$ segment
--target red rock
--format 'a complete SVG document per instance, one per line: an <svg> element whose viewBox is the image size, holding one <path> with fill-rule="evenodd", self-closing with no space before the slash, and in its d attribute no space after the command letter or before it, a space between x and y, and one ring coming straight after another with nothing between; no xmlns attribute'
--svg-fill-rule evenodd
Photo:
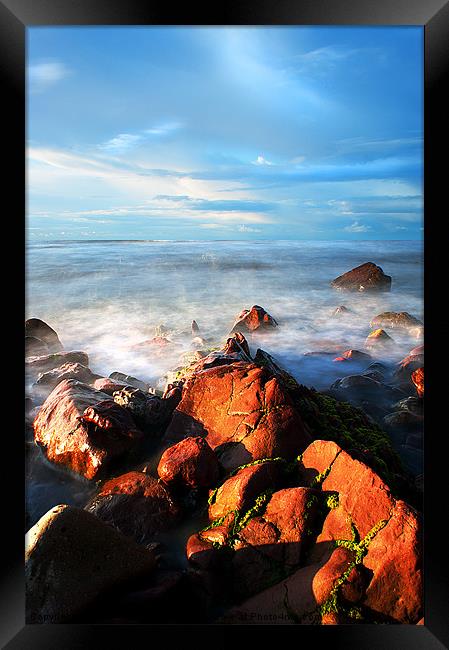
<svg viewBox="0 0 449 650"><path fill-rule="evenodd" d="M267 313L263 308L255 304L250 310L245 309L238 315L231 331L233 332L237 331L244 332L252 332L259 329L263 330L277 328L277 323L274 318Z"/></svg>
<svg viewBox="0 0 449 650"><path fill-rule="evenodd" d="M171 344L171 341L165 337L161 336L156 336L151 339L148 339L133 345L129 348L132 350L138 350L150 348L155 347L165 347Z"/></svg>
<svg viewBox="0 0 449 650"><path fill-rule="evenodd" d="M101 377L94 381L93 386L96 390L99 390L111 396L112 396L115 391L118 391L124 388L126 384L112 380L113 379Z"/></svg>
<svg viewBox="0 0 449 650"><path fill-rule="evenodd" d="M422 326L422 322L412 316L407 312L383 312L372 319L369 326L373 329L380 328L403 329L407 330L411 328L415 328Z"/></svg>
<svg viewBox="0 0 449 650"><path fill-rule="evenodd" d="M372 358L369 354L355 350L349 349L351 350L347 350L333 361L344 361L349 360L360 361L364 361L368 362Z"/></svg>
<svg viewBox="0 0 449 650"><path fill-rule="evenodd" d="M302 480L309 486L319 473L320 474L329 468L335 460L338 455L342 450L334 441L315 440L308 446L302 454L301 460L299 464Z"/></svg>
<svg viewBox="0 0 449 650"><path fill-rule="evenodd" d="M338 277L331 282L332 287L339 290L363 292L391 291L391 277L384 274L383 270L378 266L371 262L367 262L349 271Z"/></svg>
<svg viewBox="0 0 449 650"><path fill-rule="evenodd" d="M419 354L417 355L409 355L400 361L394 373L394 377L396 381L407 382L412 383L411 374L416 370L424 366L424 354Z"/></svg>
<svg viewBox="0 0 449 650"><path fill-rule="evenodd" d="M265 369L249 363L238 362L201 371L187 379L183 387L182 398L167 429L165 438L168 443L189 435L204 435L210 447L216 451L221 465L228 471L256 459L279 456L291 459L306 447L310 439L287 391L278 379L274 377Z"/></svg>
<svg viewBox="0 0 449 650"><path fill-rule="evenodd" d="M191 535L187 541L186 550L186 557L191 564L202 569L212 570L220 566L224 558L222 549L214 547L212 543L201 537L199 533Z"/></svg>
<svg viewBox="0 0 449 650"><path fill-rule="evenodd" d="M44 373L68 363L78 363L84 366L88 366L89 361L88 356L86 353L79 351L72 351L68 352L62 352L36 357L29 357L25 362L26 372L37 375L40 373Z"/></svg>
<svg viewBox="0 0 449 650"><path fill-rule="evenodd" d="M224 347L220 350L214 351L207 355L203 356L191 363L188 367L181 370L181 378L184 380L192 375L204 370L223 365L228 365L238 361L251 362L250 352L248 344L244 336L239 332L235 332L232 336L228 338Z"/></svg>
<svg viewBox="0 0 449 650"><path fill-rule="evenodd" d="M280 467L278 462L267 462L240 469L235 475L227 479L217 491L214 499L209 508L209 517L211 521L218 519L231 512L236 510L244 512L253 506L254 501L259 495L267 490L275 487L280 475Z"/></svg>
<svg viewBox="0 0 449 650"><path fill-rule="evenodd" d="M409 352L409 356L422 355L424 355L424 345L420 345L414 348Z"/></svg>
<svg viewBox="0 0 449 650"><path fill-rule="evenodd" d="M25 321L25 336L34 337L46 343L50 352L60 352L63 348L56 332L45 322L39 319L32 318Z"/></svg>
<svg viewBox="0 0 449 650"><path fill-rule="evenodd" d="M93 406L106 399L107 395L75 380L62 380L48 397L40 409L33 423L35 442L42 447L47 457L50 461L64 466L88 479L93 479L104 472L110 462L124 453L134 444L130 437L110 435L106 430L94 431L95 427L80 419L87 408Z"/></svg>
<svg viewBox="0 0 449 650"><path fill-rule="evenodd" d="M424 368L420 367L411 373L411 378L416 388L418 396L420 398L424 397Z"/></svg>
<svg viewBox="0 0 449 650"><path fill-rule="evenodd" d="M421 538L422 534L420 517L417 512L402 501L398 501L393 511L391 518L386 526L380 530L370 544L363 564L374 573L366 592L366 596L363 602L370 609L388 616L401 623L417 623L422 616L422 595Z"/></svg>
<svg viewBox="0 0 449 650"><path fill-rule="evenodd" d="M126 535L132 537L139 542L146 542L158 533L167 530L176 522L179 511L170 493L162 483L147 473L132 471L112 479L103 484L98 493L86 509L107 523L112 525Z"/></svg>
<svg viewBox="0 0 449 650"><path fill-rule="evenodd" d="M351 517L362 539L381 520L385 520L389 518L395 502L388 487L375 472L363 463L353 458L344 451L341 451L333 463L329 473L322 483L322 489L326 491L334 491L338 492L340 504Z"/></svg>
<svg viewBox="0 0 449 650"><path fill-rule="evenodd" d="M188 437L164 451L159 462L157 470L159 477L167 484L177 484L184 485L194 488L200 488L211 487L217 483L219 476L219 465L215 454L211 449L205 439L201 437Z"/></svg>

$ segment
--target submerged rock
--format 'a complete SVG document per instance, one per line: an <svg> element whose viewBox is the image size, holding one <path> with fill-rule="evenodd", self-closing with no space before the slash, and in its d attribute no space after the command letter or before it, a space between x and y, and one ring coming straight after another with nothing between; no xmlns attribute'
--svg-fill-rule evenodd
<svg viewBox="0 0 449 650"><path fill-rule="evenodd" d="M25 323L25 337L34 337L44 342L47 346L49 352L58 352L64 349L56 332L48 324L41 320L36 318L30 318Z"/></svg>
<svg viewBox="0 0 449 650"><path fill-rule="evenodd" d="M167 488L155 478L146 473L136 471L132 471L112 479L103 484L98 493L86 508L90 512L140 543L146 543L151 540L159 533L168 529L176 522L179 512L178 508Z"/></svg>
<svg viewBox="0 0 449 650"><path fill-rule="evenodd" d="M346 316L352 312L346 307L347 306L342 305L338 307L332 312L332 317L339 317Z"/></svg>
<svg viewBox="0 0 449 650"><path fill-rule="evenodd" d="M261 330L273 329L278 325L275 319L266 312L263 307L257 305L253 305L250 310L245 309L238 315L232 328L231 332L241 332L245 333L249 332L253 332L260 329Z"/></svg>
<svg viewBox="0 0 449 650"><path fill-rule="evenodd" d="M105 427L100 424L99 414L97 410L97 425L88 420L95 412L94 407L108 399L108 395L75 380L62 380L48 397L40 409L33 423L35 441L43 450L48 460L64 466L90 480L103 473L111 462L122 455L136 444L135 426L131 430L127 424L125 430L109 425L107 417L102 421ZM85 417L86 409L91 409Z"/></svg>
<svg viewBox="0 0 449 650"><path fill-rule="evenodd" d="M376 329L369 334L365 342L365 347L369 349L375 349L384 348L391 345L395 341L382 329Z"/></svg>
<svg viewBox="0 0 449 650"><path fill-rule="evenodd" d="M305 432L303 424L286 390L268 370L252 363L234 362L198 372L187 379L183 387L181 401L175 410L164 439L168 442L176 442L187 436L205 436L210 447L215 450L221 465L229 471L255 459L278 456L292 458L310 443L310 436Z"/></svg>
<svg viewBox="0 0 449 650"><path fill-rule="evenodd" d="M65 623L82 614L110 589L137 577L150 573L156 564L153 553L123 535L86 511L66 505L58 505L45 514L27 533L25 555L26 597L26 623Z"/></svg>
<svg viewBox="0 0 449 650"><path fill-rule="evenodd" d="M206 488L215 485L219 477L219 466L217 458L205 439L201 437L188 437L165 450L160 459L157 470L160 479L167 484L186 486L192 488Z"/></svg>
<svg viewBox="0 0 449 650"><path fill-rule="evenodd" d="M367 362L371 360L371 356L369 354L356 350L351 349L345 351L338 356L334 361L345 361L349 360L354 361Z"/></svg>
<svg viewBox="0 0 449 650"><path fill-rule="evenodd" d="M385 328L396 329L403 329L407 330L419 327L423 325L421 321L408 313L409 312L383 312L372 319L370 323L371 329Z"/></svg>
<svg viewBox="0 0 449 650"><path fill-rule="evenodd" d="M391 291L391 277L385 274L380 267L371 262L367 262L349 271L338 277L331 282L332 287L339 290L360 292L364 293L368 292Z"/></svg>

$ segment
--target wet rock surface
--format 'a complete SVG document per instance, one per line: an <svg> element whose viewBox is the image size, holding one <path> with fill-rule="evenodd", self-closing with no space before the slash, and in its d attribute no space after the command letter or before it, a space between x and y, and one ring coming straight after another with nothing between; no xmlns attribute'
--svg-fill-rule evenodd
<svg viewBox="0 0 449 650"><path fill-rule="evenodd" d="M240 332L244 333L253 332L257 330L264 330L276 328L278 324L272 316L266 312L264 308L254 304L249 310L245 309L237 316L236 321L233 326L231 332Z"/></svg>
<svg viewBox="0 0 449 650"><path fill-rule="evenodd" d="M205 439L201 437L189 437L170 447L163 453L158 465L157 471L159 476L164 483L193 488L205 488L214 486L217 482L219 477L219 466L217 458Z"/></svg>
<svg viewBox="0 0 449 650"><path fill-rule="evenodd" d="M32 337L41 341L46 344L49 352L58 352L64 349L55 330L52 329L48 324L41 320L36 318L30 318L25 323L25 337Z"/></svg>
<svg viewBox="0 0 449 650"><path fill-rule="evenodd" d="M367 262L349 271L338 277L331 282L331 286L337 290L363 292L361 293L387 291L391 291L391 277L385 274L380 267L371 262Z"/></svg>
<svg viewBox="0 0 449 650"><path fill-rule="evenodd" d="M110 589L153 570L155 565L154 553L142 547L82 509L61 505L51 508L26 535L25 565L26 583L26 623L65 623L71 621L88 607L94 606L96 601Z"/></svg>

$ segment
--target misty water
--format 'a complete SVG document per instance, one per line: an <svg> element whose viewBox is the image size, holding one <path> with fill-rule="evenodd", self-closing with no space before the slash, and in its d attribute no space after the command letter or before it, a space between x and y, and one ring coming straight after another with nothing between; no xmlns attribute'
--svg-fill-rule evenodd
<svg viewBox="0 0 449 650"><path fill-rule="evenodd" d="M26 318L41 318L55 329L66 350L81 350L88 353L91 370L106 377L115 370L132 375L162 389L168 372L183 364L182 354L192 349L191 321L195 319L210 349L224 343L239 312L256 304L265 308L278 322L279 328L266 334L247 337L252 353L259 347L267 351L301 383L323 390L329 388L336 378L366 368L333 362L334 354L327 357L304 356L308 352L318 351L339 352L351 348L361 350L370 331L369 321L382 311L405 311L423 320L423 243L414 241L249 242L133 241L60 241L28 244L26 263ZM30 469L28 490L31 521L57 502L77 503L76 491L58 469ZM354 267L368 261L378 264L392 279L391 292L369 295L337 292L329 286L331 280ZM423 341L413 332L400 333L388 331L396 343L388 354L388 362L398 361ZM171 345L135 350L133 346L152 337L162 324ZM332 312L341 304L352 311L343 318L332 318ZM44 503L33 506L37 488L44 489ZM80 486L79 504L85 496Z"/></svg>

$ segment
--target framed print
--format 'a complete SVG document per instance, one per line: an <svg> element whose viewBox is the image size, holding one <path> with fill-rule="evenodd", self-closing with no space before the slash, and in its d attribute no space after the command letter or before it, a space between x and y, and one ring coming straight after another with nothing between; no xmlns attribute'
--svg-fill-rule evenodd
<svg viewBox="0 0 449 650"><path fill-rule="evenodd" d="M4 517L8 533L2 585L2 648L135 646L157 631L172 641L195 645L218 635L223 646L246 634L258 643L319 641L347 648L449 648L448 577L444 553L445 453L443 381L436 379L444 358L444 261L447 242L443 199L449 6L441 0L428 2L289 2L217 8L172 10L159 4L1 0L0 17L9 209L5 214L8 250L15 250L7 267L5 306L24 297L25 371L19 378L25 393L25 455L13 408L8 414ZM6 335L7 348L22 349L20 303ZM424 339L429 362L424 387Z"/></svg>

